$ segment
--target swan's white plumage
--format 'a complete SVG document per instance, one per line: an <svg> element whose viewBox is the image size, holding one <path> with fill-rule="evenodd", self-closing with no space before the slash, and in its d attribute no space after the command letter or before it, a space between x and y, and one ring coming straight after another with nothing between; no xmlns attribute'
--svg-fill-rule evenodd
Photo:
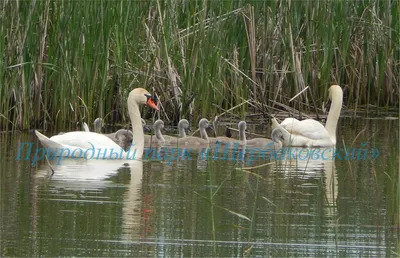
<svg viewBox="0 0 400 258"><path fill-rule="evenodd" d="M103 135L91 132L71 132L60 135L56 135L50 138L49 138L37 131L35 132L41 143L52 155L57 156L93 159L126 159L129 152L125 152L121 147L109 138ZM140 159L141 155L136 157L136 152L133 152L129 155L131 159ZM84 137L85 141L82 137Z"/></svg>
<svg viewBox="0 0 400 258"><path fill-rule="evenodd" d="M91 148L94 146L97 148L101 147L106 148L113 148L118 149L121 147L108 137L102 134L91 132L85 132L76 131L72 132L69 132L62 135L56 135L50 138L50 140L54 141L60 144L64 144L86 149ZM81 139L85 139L84 141Z"/></svg>
<svg viewBox="0 0 400 258"><path fill-rule="evenodd" d="M64 156L75 151L75 154L79 156L81 152L85 152L90 149L96 151L95 156L104 159L111 159L115 158L115 153L117 153L119 158L126 158L129 152L125 152L120 146L108 137L104 135L92 132L88 132L76 131L54 136L49 138L35 130L35 132L42 145L46 148L51 148L53 152L57 149L59 150L52 155L60 156ZM136 88L130 92L128 99L128 109L133 129L133 139L132 144L134 149L132 157L136 159L142 159L144 144L143 129L141 125L141 119L138 104L147 104L154 109L158 110L148 91L142 88ZM61 149L67 149L71 152L62 152ZM81 151L76 151L77 149L81 149Z"/></svg>
<svg viewBox="0 0 400 258"><path fill-rule="evenodd" d="M295 118L287 118L283 120L280 125L289 131L293 125L299 122L301 122Z"/></svg>
<svg viewBox="0 0 400 258"><path fill-rule="evenodd" d="M300 121L296 119L297 121L288 122L284 123L286 121L284 121L279 125L284 128L288 131L288 132L303 136L307 138L316 140L321 139L325 139L329 140L329 136L323 125L319 122L315 120L311 119L308 119Z"/></svg>
<svg viewBox="0 0 400 258"><path fill-rule="evenodd" d="M319 121L311 119L300 121L294 118L286 118L280 125L274 117L272 120L272 129L278 128L282 131L284 140L282 142L284 146L318 147L325 147L334 146L336 143L336 130L337 124L340 114L343 98L343 93L341 87L337 85L334 85L329 88L330 97L332 101L332 105L327 120L325 128Z"/></svg>

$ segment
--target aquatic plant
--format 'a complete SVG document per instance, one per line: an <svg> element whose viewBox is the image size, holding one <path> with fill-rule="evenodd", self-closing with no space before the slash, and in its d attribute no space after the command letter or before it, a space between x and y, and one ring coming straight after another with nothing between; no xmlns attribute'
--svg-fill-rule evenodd
<svg viewBox="0 0 400 258"><path fill-rule="evenodd" d="M0 129L13 129L42 128L46 129L75 128L78 122L92 121L97 117L104 117L108 124L128 122L125 100L129 91L136 86L145 87L158 95L162 105L160 116L165 120L178 121L180 117L192 117L212 116L246 101L236 111L243 114L249 110L254 111L272 112L273 108L284 109L282 105L312 111L327 99L327 89L333 82L345 87L346 106L356 110L398 107L400 70L399 55L400 8L398 1L260 1L256 0L206 1L33 1L4 1L0 6ZM309 90L289 104L289 99L308 86Z"/></svg>

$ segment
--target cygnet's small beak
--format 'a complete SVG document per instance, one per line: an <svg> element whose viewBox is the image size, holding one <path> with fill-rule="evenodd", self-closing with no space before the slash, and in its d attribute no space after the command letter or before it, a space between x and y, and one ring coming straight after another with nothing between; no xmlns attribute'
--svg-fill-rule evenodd
<svg viewBox="0 0 400 258"><path fill-rule="evenodd" d="M189 132L191 132L193 131L189 128L191 127L187 128L188 133Z"/></svg>
<svg viewBox="0 0 400 258"><path fill-rule="evenodd" d="M209 124L208 128L213 129L211 130L215 131L213 125L211 124Z"/></svg>

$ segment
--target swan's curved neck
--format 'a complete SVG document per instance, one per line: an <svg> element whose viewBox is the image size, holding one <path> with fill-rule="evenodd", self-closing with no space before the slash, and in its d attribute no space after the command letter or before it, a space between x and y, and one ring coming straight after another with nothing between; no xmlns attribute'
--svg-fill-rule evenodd
<svg viewBox="0 0 400 258"><path fill-rule="evenodd" d="M240 128L239 133L239 140L245 143L246 143L247 140L246 139L245 129L244 128Z"/></svg>
<svg viewBox="0 0 400 258"><path fill-rule="evenodd" d="M327 131L330 138L335 145L336 143L336 132L338 120L340 116L341 108L342 108L343 94L341 90L337 90L333 92L332 91L331 100L332 102L330 110L328 114L328 115L325 127L326 131Z"/></svg>
<svg viewBox="0 0 400 258"><path fill-rule="evenodd" d="M165 140L161 132L161 131L160 127L156 127L155 130L155 134L157 139L163 142L165 142Z"/></svg>
<svg viewBox="0 0 400 258"><path fill-rule="evenodd" d="M144 148L144 134L142 124L141 117L138 104L133 100L130 101L128 97L128 110L132 125L132 131L133 135L132 140L132 153L135 153L134 158L137 159L142 159L143 152ZM136 154L135 152L136 149Z"/></svg>
<svg viewBox="0 0 400 258"><path fill-rule="evenodd" d="M200 129L200 134L201 138L206 140L209 141L209 139L205 128L204 127L200 127L199 131Z"/></svg>
<svg viewBox="0 0 400 258"><path fill-rule="evenodd" d="M185 130L181 124L178 125L179 129L178 127L179 131L179 137L182 138L186 137L186 133Z"/></svg>

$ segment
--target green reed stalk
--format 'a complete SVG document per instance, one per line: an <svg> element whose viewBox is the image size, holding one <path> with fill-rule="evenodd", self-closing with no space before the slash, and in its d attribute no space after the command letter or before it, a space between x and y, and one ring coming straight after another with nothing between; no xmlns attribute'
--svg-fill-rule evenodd
<svg viewBox="0 0 400 258"><path fill-rule="evenodd" d="M130 121L125 111L127 94L133 87L144 87L159 95L166 112L161 114L162 119L168 117L175 122L193 112L195 121L204 116L212 116L252 98L261 103L274 106L273 100L303 111L314 105L309 94L300 95L299 102L288 103L289 99L309 85L318 107L327 99L327 86L336 83L346 88L345 106L359 109L370 103L378 107L399 107L400 51L400 24L400 5L398 1L260 1L256 0L204 1L72 1L27 1L5 1L0 4L0 99L0 128L44 128L48 129L75 128L83 121L91 123L98 116L106 117L106 123L125 123ZM250 106L240 106L240 114L248 113ZM193 110L188 109L194 95ZM15 99L10 97L10 92L15 92Z"/></svg>

